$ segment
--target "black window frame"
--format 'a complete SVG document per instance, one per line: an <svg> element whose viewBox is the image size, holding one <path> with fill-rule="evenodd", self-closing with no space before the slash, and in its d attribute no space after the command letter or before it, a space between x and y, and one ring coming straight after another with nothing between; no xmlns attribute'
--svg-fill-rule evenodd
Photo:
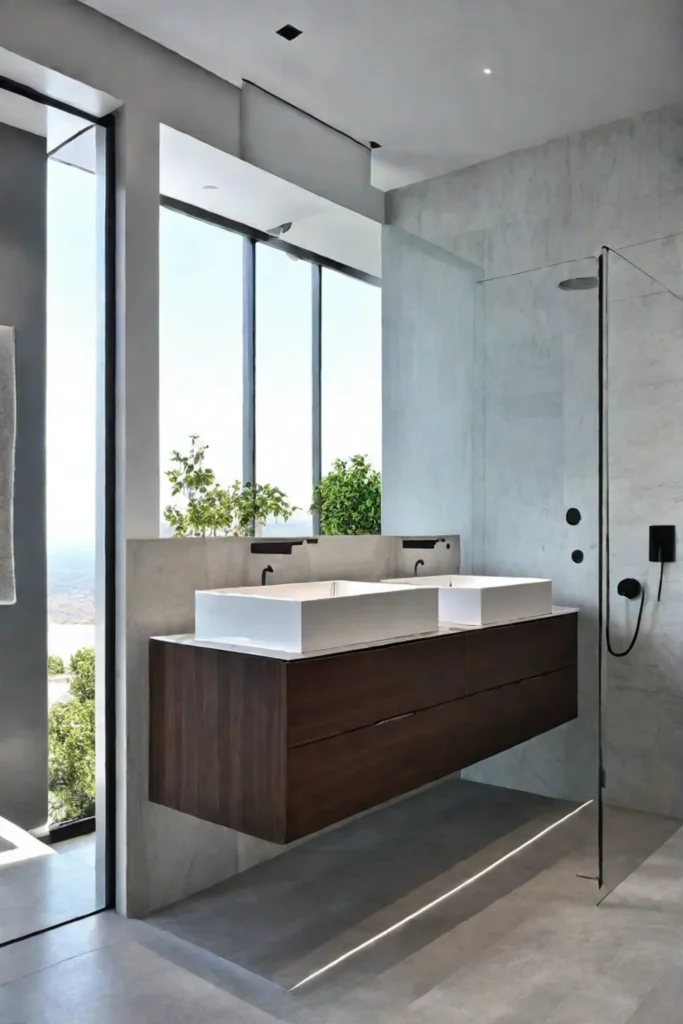
<svg viewBox="0 0 683 1024"><path fill-rule="evenodd" d="M103 402L96 414L103 417L102 447L98 454L104 465L104 493L101 497L103 516L103 538L102 559L104 578L96 584L99 599L103 601L104 660L96 678L97 715L96 734L103 747L96 755L96 784L98 801L104 800L105 849L102 870L96 877L96 898L100 905L90 912L69 918L0 943L1 948L116 908L116 756L116 628L117 499L116 478L117 452L116 444L117 372L117 200L116 145L117 110L98 116L1 75L0 90L76 117L98 131L98 168L105 176L98 214L102 239L100 276L102 320L97 342L101 370L98 385ZM72 832L93 830L94 820L83 819L75 821ZM70 837L69 829L57 830L57 839ZM62 146L45 154L46 162Z"/></svg>

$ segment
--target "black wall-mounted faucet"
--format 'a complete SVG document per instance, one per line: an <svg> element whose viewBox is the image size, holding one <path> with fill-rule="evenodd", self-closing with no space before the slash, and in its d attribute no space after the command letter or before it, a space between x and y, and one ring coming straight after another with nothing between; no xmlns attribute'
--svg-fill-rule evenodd
<svg viewBox="0 0 683 1024"><path fill-rule="evenodd" d="M274 572L272 566L268 565L263 569L261 577L261 585L265 587L267 580L267 575Z"/></svg>
<svg viewBox="0 0 683 1024"><path fill-rule="evenodd" d="M433 550L438 543L445 543L447 548L450 549L450 543L442 536L437 538L402 538L402 545L403 549L410 549Z"/></svg>
<svg viewBox="0 0 683 1024"><path fill-rule="evenodd" d="M420 566L424 566L425 564L423 559L419 559L415 562L414 569L414 576L417 577L418 573L418 567Z"/></svg>

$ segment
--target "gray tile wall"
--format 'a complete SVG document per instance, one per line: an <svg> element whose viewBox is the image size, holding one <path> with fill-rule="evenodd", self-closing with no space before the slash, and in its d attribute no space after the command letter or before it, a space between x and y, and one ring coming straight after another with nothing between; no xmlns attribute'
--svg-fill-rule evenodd
<svg viewBox="0 0 683 1024"><path fill-rule="evenodd" d="M596 678L597 628L597 293L562 293L554 287L563 277L595 273L594 255L608 244L683 296L683 196L683 107L677 105L585 132L391 193L387 245L399 229L481 266L474 355L465 357L475 406L469 424L473 471L459 458L440 466L454 493L470 495L472 530L462 530L463 563L485 572L544 573L554 578L556 600L581 606L580 721L476 767L469 778L580 799L595 794L597 726ZM683 527L683 488L679 440L683 433L683 304L611 256L610 319L610 415L612 571L614 583L627 574L655 582L647 561L647 526L667 521ZM621 805L683 816L683 651L678 564L668 570L668 588L660 607L650 598L642 639L630 658L608 662L606 716L608 799ZM384 267L384 394L394 392L392 351L406 346L405 331L396 323L395 310L409 311L413 338L418 336L421 313L431 325L435 316L431 293L391 251ZM421 420L414 419L411 448L399 451L398 415L385 405L385 463L428 449L443 418L426 402ZM613 632L620 645L633 621L633 609L615 600ZM440 345L444 374L455 377L461 349ZM415 503L407 482L387 497L396 508ZM574 504L584 513L580 527L567 527L563 512ZM574 547L584 550L584 563L575 566L569 555Z"/></svg>
<svg viewBox="0 0 683 1024"><path fill-rule="evenodd" d="M392 224L481 266L488 278L542 267L595 254L602 244L620 248L683 231L683 173L681 166L683 139L683 105L656 111L516 153L390 193L388 208Z"/></svg>
<svg viewBox="0 0 683 1024"><path fill-rule="evenodd" d="M468 771L467 777L516 786L549 795L560 794L582 800L594 795L597 777L597 714L598 492L597 291L563 292L556 287L565 277L596 275L596 260L591 259L497 279L483 284L482 315L476 341L482 350L483 409L481 417L481 484L475 499L473 517L479 526L479 536L473 540L475 567L486 573L552 578L555 603L580 609L580 720ZM565 516L568 507L579 507L582 517L579 527L568 526ZM582 549L584 560L577 565L570 556L575 549Z"/></svg>
<svg viewBox="0 0 683 1024"><path fill-rule="evenodd" d="M607 796L613 802L683 818L683 599L681 562L665 567L661 604L656 601L660 566L648 563L648 525L662 523L675 524L679 542L683 536L683 462L679 443L683 433L683 300L676 298L616 255L609 256L610 295L608 322L610 520L612 557L611 616L613 646L624 651L632 637L638 602L631 604L615 593L620 578L632 575L645 583L648 593L641 636L631 656L608 660L605 716ZM680 236L629 248L624 255L681 293L683 240Z"/></svg>

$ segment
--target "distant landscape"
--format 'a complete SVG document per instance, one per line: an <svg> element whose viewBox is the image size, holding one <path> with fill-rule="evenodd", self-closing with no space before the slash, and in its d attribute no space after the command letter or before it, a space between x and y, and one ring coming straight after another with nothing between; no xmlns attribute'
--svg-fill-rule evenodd
<svg viewBox="0 0 683 1024"><path fill-rule="evenodd" d="M95 623L95 550L94 543L89 545L77 544L60 544L50 545L48 549L48 621L55 623Z"/></svg>
<svg viewBox="0 0 683 1024"><path fill-rule="evenodd" d="M48 552L48 622L59 624L89 624L95 622L95 544L67 544L50 544ZM311 518L295 518L286 523L268 523L261 532L266 536L305 536L311 534Z"/></svg>

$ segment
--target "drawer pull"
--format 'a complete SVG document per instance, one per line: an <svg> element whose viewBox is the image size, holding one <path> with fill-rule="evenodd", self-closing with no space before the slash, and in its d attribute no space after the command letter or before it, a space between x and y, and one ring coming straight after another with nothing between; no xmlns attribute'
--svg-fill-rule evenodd
<svg viewBox="0 0 683 1024"><path fill-rule="evenodd" d="M412 717L417 713L413 711L407 713L387 718L378 722L374 723L376 727L381 726L385 724L398 721Z"/></svg>

